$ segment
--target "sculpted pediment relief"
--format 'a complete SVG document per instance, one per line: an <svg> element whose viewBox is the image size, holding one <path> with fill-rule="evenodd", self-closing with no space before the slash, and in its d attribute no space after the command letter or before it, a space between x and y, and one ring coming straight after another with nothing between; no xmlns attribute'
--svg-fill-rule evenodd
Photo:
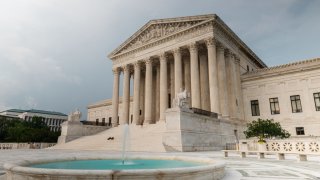
<svg viewBox="0 0 320 180"><path fill-rule="evenodd" d="M155 20L151 21L145 25L125 42L114 51L110 55L115 55L141 46L150 42L156 41L164 37L169 36L183 30L185 30L191 27L214 17L213 15L209 15L205 16L199 16L182 18L172 19Z"/></svg>
<svg viewBox="0 0 320 180"><path fill-rule="evenodd" d="M131 49L137 47L141 45L168 35L173 34L181 30L186 29L200 22L201 21L191 21L189 22L171 23L157 24L153 24L151 25L146 29L138 36L125 46L122 50L123 51Z"/></svg>

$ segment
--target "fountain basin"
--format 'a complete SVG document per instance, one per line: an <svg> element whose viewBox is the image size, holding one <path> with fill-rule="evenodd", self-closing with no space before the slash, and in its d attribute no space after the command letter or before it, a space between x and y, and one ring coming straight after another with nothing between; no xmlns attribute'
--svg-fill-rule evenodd
<svg viewBox="0 0 320 180"><path fill-rule="evenodd" d="M93 156L89 157L74 157L50 159L26 160L3 165L5 167L7 180L22 180L26 179L31 180L35 179L39 180L42 179L51 180L49 179L60 180L85 179L117 179L121 180L138 179L175 179L179 180L194 179L206 180L211 179L217 180L222 178L224 175L224 163L207 158L201 158L177 156L143 156L130 156L130 159L139 161L143 160L176 161L182 161L186 162L190 165L194 164L195 166L167 168L165 166L161 168L157 167L154 169L121 169L123 170L115 169L108 170L68 169L54 169L30 167L30 166L38 164L57 162L78 160L82 161L95 160L99 161L105 159L112 160L121 159L121 157L114 156L110 157Z"/></svg>

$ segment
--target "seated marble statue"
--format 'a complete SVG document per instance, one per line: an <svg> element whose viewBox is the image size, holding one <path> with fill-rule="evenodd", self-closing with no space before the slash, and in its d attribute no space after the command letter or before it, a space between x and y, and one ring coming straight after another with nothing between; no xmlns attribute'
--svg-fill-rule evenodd
<svg viewBox="0 0 320 180"><path fill-rule="evenodd" d="M176 94L176 97L173 101L173 107L185 108L189 108L188 99L189 97L187 92L186 90L186 88L183 92L181 88L181 92Z"/></svg>

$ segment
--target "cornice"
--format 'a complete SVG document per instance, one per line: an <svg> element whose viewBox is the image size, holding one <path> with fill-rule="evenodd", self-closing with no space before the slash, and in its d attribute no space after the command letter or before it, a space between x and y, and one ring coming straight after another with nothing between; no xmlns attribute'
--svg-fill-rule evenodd
<svg viewBox="0 0 320 180"><path fill-rule="evenodd" d="M256 69L258 70L248 72L242 75L241 76L242 81L245 82L247 81L260 79L270 77L282 75L299 72L304 71L312 70L320 68L320 58L313 58L315 59L311 59L300 61L295 62L281 65L271 67L262 69Z"/></svg>
<svg viewBox="0 0 320 180"><path fill-rule="evenodd" d="M105 100L90 104L87 106L87 109L91 109L101 107L107 106L111 106L112 104L112 99L105 99ZM119 97L119 104L123 103L122 102L122 97ZM133 102L133 98L131 95L130 100L130 102Z"/></svg>

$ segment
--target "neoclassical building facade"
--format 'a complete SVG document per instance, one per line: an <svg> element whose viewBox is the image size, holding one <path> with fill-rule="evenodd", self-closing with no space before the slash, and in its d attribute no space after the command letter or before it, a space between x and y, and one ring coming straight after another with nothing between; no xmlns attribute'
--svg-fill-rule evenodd
<svg viewBox="0 0 320 180"><path fill-rule="evenodd" d="M316 59L298 63L269 68L216 14L154 20L150 21L107 56L113 61L113 94L112 99L97 103L88 106L88 121L98 121L104 118L111 121L113 126L125 124L146 125L166 121L166 111L171 108L176 95L185 90L191 96L188 100L190 108L196 111L215 113L218 120L242 126L239 131L250 121L259 118L267 118L274 119L284 125L292 135L298 135L303 128L303 135L320 136L320 134L315 128L320 127L320 99L320 60ZM123 94L119 95L120 78L123 78ZM134 92L129 92L131 87Z"/></svg>
<svg viewBox="0 0 320 180"><path fill-rule="evenodd" d="M243 113L240 107L242 103L240 81L240 74L246 71L246 67L249 65L251 69L255 69L267 67L223 22L217 15L204 15L178 18L154 20L149 22L109 55L109 57L113 62L114 79L112 104L113 114L112 118L114 125L128 123L130 118L129 112L130 106L129 100L130 96L130 78L133 78L133 124L150 124L165 120L165 110L171 107L171 103L177 94L185 89L191 95L190 104L192 108L200 109L217 113L222 117L232 119L236 121L244 120ZM119 112L119 75L123 73L123 100L121 112ZM119 114L120 122L116 121Z"/></svg>

